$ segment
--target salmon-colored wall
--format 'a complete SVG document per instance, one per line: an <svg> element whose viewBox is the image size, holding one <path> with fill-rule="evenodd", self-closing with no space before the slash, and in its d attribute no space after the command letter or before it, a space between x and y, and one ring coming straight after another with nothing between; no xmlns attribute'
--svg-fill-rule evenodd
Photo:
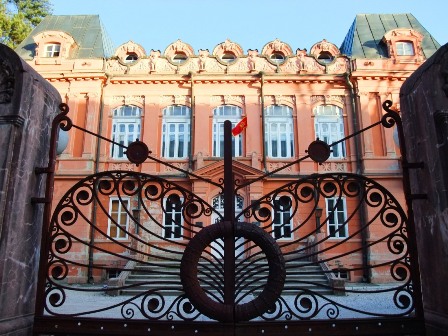
<svg viewBox="0 0 448 336"><path fill-rule="evenodd" d="M306 155L309 144L315 140L314 125L314 107L323 104L333 104L342 108L346 136L379 120L383 113L381 103L392 98L397 102L400 85L421 64L393 63L386 59L379 59L368 62L360 59L351 60L344 55L335 55L334 62L326 66L318 63L315 55L305 55L305 70L297 66L298 55L290 55L286 63L276 68L261 54L253 58L243 55L232 65L224 66L214 57L209 57L204 65L198 56L192 55L187 63L175 68L162 56L153 64L147 56L125 68L117 59L96 60L67 58L60 64L48 66L37 59L28 62L58 89L70 108L69 116L75 124L110 139L112 124L112 110L126 103L142 107L142 127L140 140L146 143L155 158L161 159L162 110L169 105L178 104L189 106L194 112L191 156L184 159L166 159L175 166L217 180L222 176L222 163L219 158L212 157L212 134L213 108L225 104L240 106L249 124L243 135L243 157L235 159L246 166L248 170L235 170L241 179L274 170ZM308 158L281 171L282 179L268 178L242 189L245 205L282 185L299 177L315 173L336 172L361 173L382 183L403 204L398 146L393 142L393 130L377 127L360 134L360 148L357 154L354 138L348 139L346 146L346 158L329 160L320 166ZM66 191L79 179L99 171L124 170L174 177L188 189L209 202L218 192L216 187L205 184L199 180L176 177L177 172L149 159L138 167L125 160L115 160L110 157L110 143L72 128L68 147L58 158L53 208ZM272 104L282 104L292 107L295 155L294 159L271 159L264 156L262 110ZM350 243L331 248L338 240L328 239L320 248L329 250L325 254L331 267L360 267L362 263L361 251L344 258L332 259L333 255L360 248L361 238L354 237ZM96 232L93 245L118 253L124 252L122 248ZM90 227L81 221L69 231L84 241L90 241ZM94 249L93 261L100 265L119 266L111 256ZM380 264L386 247L382 242L370 248L371 264ZM84 245L74 242L73 257L81 263L88 264L88 252ZM86 268L70 268L69 282L85 282L87 277ZM390 271L380 267L372 272L372 281L380 282L390 280ZM315 222L311 219L293 234L303 237L314 234ZM96 229L107 233L108 218L104 212L97 210ZM294 218L294 225L301 225L310 209L304 206ZM368 242L374 241L384 230L379 226L372 226L369 232ZM168 243L141 233L142 239L151 239L162 248ZM93 218L93 204L83 207L86 218ZM363 273L357 270L350 274L352 282L361 280ZM360 223L359 216L354 216L349 230L353 232ZM285 252L306 248L304 245L291 244ZM142 217L142 224L148 227L153 225L148 218ZM105 276L103 271L93 274L96 281ZM218 172L211 177L207 167L212 167ZM100 203L108 204L109 198L104 195ZM210 225L210 218L203 218L204 225ZM150 227L161 235L162 228ZM133 242L129 239L121 242L129 246Z"/></svg>

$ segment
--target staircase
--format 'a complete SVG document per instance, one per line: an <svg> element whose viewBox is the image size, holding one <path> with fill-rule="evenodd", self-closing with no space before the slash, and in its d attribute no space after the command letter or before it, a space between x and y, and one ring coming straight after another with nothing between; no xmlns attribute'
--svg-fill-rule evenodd
<svg viewBox="0 0 448 336"><path fill-rule="evenodd" d="M150 291L155 291L161 294L177 296L183 293L182 287L179 274L180 266L180 262L174 261L158 261L156 262L140 263L136 264L124 283L125 288L121 290L121 294L132 296L141 294ZM326 275L319 264L311 264L307 261L286 261L286 279L284 289L281 295L296 295L302 290L309 291L323 295L329 295L333 294L333 290L330 286L330 282ZM245 275L243 280L237 281L242 287L242 292L250 290L254 290L255 295L260 292L266 282L268 268L267 263L257 262L250 264L246 262L242 262L236 271L238 279L238 271L240 267L244 268ZM206 291L217 292L213 287L213 282L217 287L224 282L218 272L212 273L209 266L207 270L206 263L200 263L198 269L202 288Z"/></svg>

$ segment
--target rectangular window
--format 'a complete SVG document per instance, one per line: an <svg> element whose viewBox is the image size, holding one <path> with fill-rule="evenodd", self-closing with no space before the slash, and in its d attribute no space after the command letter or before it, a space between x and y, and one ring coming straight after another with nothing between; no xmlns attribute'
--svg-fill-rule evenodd
<svg viewBox="0 0 448 336"><path fill-rule="evenodd" d="M45 46L45 52L44 57L50 58L53 57L59 57L60 53L60 44L48 44L46 45Z"/></svg>
<svg viewBox="0 0 448 336"><path fill-rule="evenodd" d="M166 158L183 158L187 157L188 153L188 148L190 140L189 131L189 123L183 122L173 122L164 122L162 129L162 156Z"/></svg>
<svg viewBox="0 0 448 336"><path fill-rule="evenodd" d="M213 125L213 156L218 157L224 157L224 120L217 120L216 116ZM233 150L232 155L234 157L238 157L242 156L242 134L236 136L232 136L232 146ZM234 128L239 121L232 121L232 128Z"/></svg>
<svg viewBox="0 0 448 336"><path fill-rule="evenodd" d="M347 215L346 206L346 202L344 198L327 198L326 201L327 221L328 235L334 238L344 238L348 237L348 229L346 221Z"/></svg>
<svg viewBox="0 0 448 336"><path fill-rule="evenodd" d="M413 43L411 42L396 42L397 55L402 56L411 56L415 54L414 51Z"/></svg>
<svg viewBox="0 0 448 336"><path fill-rule="evenodd" d="M344 120L342 114L342 109L334 105L320 105L315 108L315 136L329 145L342 139L345 137L344 124ZM331 147L330 158L342 158L346 157L346 151L345 142L343 141Z"/></svg>
<svg viewBox="0 0 448 336"><path fill-rule="evenodd" d="M129 216L127 211L130 211L130 200L123 198L120 199L116 198L110 198L109 211L108 232L108 236L114 239L127 239L128 237Z"/></svg>
<svg viewBox="0 0 448 336"><path fill-rule="evenodd" d="M179 201L177 202L173 202L170 197L164 199L165 206L164 221L164 237L170 239L182 239L183 230L182 225L183 221L182 214L182 200L177 198L172 198Z"/></svg>
<svg viewBox="0 0 448 336"><path fill-rule="evenodd" d="M292 124L292 118L286 116L285 119L291 119L286 122L275 119L271 117L266 121L265 138L266 140L267 156L273 158L290 158L294 156L294 146Z"/></svg>
<svg viewBox="0 0 448 336"><path fill-rule="evenodd" d="M273 236L276 240L281 239L288 239L292 238L292 211L291 200L286 196L282 196L280 199L274 200L274 215L273 228L272 226L273 232ZM286 200L289 199L289 202Z"/></svg>

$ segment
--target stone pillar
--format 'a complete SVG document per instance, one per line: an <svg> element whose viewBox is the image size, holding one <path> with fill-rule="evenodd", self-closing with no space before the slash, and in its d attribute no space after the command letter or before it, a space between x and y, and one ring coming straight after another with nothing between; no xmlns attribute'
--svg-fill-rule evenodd
<svg viewBox="0 0 448 336"><path fill-rule="evenodd" d="M402 86L400 104L402 113L408 162L424 162L424 169L411 169L411 186L413 194L427 194L428 200L414 200L413 205L420 265L421 275L424 312L428 335L448 335L448 292L445 287L448 276L448 102L448 44L441 48L416 71Z"/></svg>
<svg viewBox="0 0 448 336"><path fill-rule="evenodd" d="M34 173L34 167L47 167L50 141L50 131L52 120L58 112L58 106L61 101L60 94L13 51L0 43L0 211L0 335L31 335L33 321L37 278L44 205L31 203L31 197L44 197L45 187L45 176L39 176Z"/></svg>

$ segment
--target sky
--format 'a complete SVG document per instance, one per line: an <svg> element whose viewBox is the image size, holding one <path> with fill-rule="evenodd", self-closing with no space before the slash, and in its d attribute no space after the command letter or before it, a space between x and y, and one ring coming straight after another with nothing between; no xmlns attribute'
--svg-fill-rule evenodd
<svg viewBox="0 0 448 336"><path fill-rule="evenodd" d="M339 47L355 18L356 14L381 13L412 13L417 19L441 45L448 43L448 26L447 22L448 0L339 0L325 1L303 0L138 0L49 0L53 3L53 15L75 15L98 14L116 48L130 40L142 45L148 55L152 49L163 51L172 43L179 39L191 45L196 52L200 49L208 49L211 53L216 46L227 39L239 44L246 53L248 49L257 49L261 52L264 45L277 38L289 44L294 51L299 48L309 50L316 43L325 38Z"/></svg>

